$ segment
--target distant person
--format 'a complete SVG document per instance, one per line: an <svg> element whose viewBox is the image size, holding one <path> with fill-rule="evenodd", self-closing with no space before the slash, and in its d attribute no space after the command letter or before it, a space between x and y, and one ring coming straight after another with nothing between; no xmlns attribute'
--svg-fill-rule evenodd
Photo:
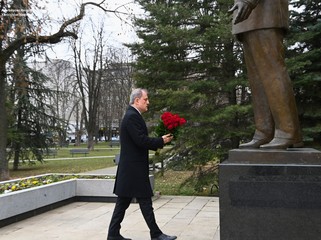
<svg viewBox="0 0 321 240"><path fill-rule="evenodd" d="M121 221L122 223L126 210L134 197L139 204L142 214L150 230L150 235L152 240L172 240L178 238L175 236L168 236L161 231L156 222L152 205L152 199L153 193L149 179L149 150L156 150L163 147L166 143L169 143L173 138L170 134L155 138L148 137L148 131L144 120L141 114L147 111L149 103L147 90L143 89L136 89L131 92L129 106L121 123L120 136L120 141L121 147L120 154L120 158L117 170L114 192L118 197L109 227L107 240L129 240L120 235Z"/></svg>
<svg viewBox="0 0 321 240"><path fill-rule="evenodd" d="M235 0L235 5L229 10L234 13L234 18L232 32L243 45L243 49L252 96L255 125L256 129L252 141L240 145L241 148L285 149L289 147L302 147L303 145L296 104L291 82L284 61L284 50L283 41L284 35L288 27L288 0Z"/></svg>

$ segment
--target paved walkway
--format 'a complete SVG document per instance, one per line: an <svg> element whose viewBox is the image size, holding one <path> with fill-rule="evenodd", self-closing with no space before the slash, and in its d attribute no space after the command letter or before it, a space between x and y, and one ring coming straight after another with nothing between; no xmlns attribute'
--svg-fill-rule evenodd
<svg viewBox="0 0 321 240"><path fill-rule="evenodd" d="M0 229L0 240L84 240L101 240L106 239L107 230L115 203L83 202L76 202L1 228ZM219 199L215 197L175 196L161 196L154 201L154 207L157 223L165 234L177 235L179 240L219 240ZM122 226L121 234L134 240L146 240L150 239L148 229L140 211L138 204L132 203L127 211ZM97 170L89 173L111 173L116 170L114 169Z"/></svg>

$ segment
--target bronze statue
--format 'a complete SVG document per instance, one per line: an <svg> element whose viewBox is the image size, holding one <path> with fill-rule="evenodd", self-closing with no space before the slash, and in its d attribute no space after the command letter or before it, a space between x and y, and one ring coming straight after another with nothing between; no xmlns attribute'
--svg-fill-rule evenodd
<svg viewBox="0 0 321 240"><path fill-rule="evenodd" d="M283 41L284 35L288 27L288 0L235 0L235 4L229 11L234 13L232 32L242 44L244 53L250 87L252 93L255 125L256 129L252 141L240 145L241 148L285 149L289 147L302 147L303 145L296 104L292 84L287 71L284 60L284 50Z"/></svg>

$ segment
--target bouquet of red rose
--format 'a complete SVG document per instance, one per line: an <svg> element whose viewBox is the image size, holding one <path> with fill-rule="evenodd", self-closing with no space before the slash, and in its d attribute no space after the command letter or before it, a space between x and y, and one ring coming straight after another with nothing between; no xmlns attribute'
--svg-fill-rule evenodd
<svg viewBox="0 0 321 240"><path fill-rule="evenodd" d="M177 136L179 131L179 127L185 124L186 122L186 120L185 119L180 117L178 114L174 114L170 112L164 112L161 116L160 122L159 123L155 130L156 133L159 137L169 133L173 134L174 140Z"/></svg>

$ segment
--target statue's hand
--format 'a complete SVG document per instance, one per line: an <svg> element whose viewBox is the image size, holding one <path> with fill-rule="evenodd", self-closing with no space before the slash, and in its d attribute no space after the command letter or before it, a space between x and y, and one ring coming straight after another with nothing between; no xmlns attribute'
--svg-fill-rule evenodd
<svg viewBox="0 0 321 240"><path fill-rule="evenodd" d="M228 12L232 12L236 10L237 10L237 13L234 20L234 24L236 24L245 20L249 17L252 11L255 7L255 5L248 1L237 1L232 8L228 10Z"/></svg>

